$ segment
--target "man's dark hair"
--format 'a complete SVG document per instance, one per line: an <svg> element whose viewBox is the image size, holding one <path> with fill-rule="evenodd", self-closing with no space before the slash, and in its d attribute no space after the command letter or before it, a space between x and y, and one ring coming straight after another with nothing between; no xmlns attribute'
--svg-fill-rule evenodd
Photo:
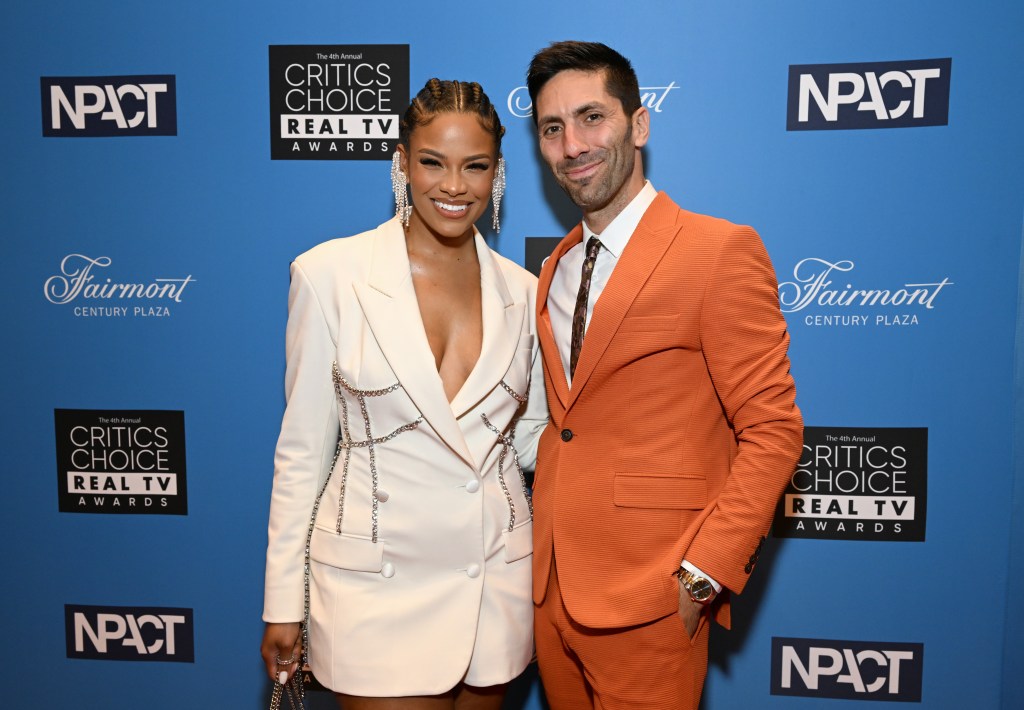
<svg viewBox="0 0 1024 710"><path fill-rule="evenodd" d="M613 49L601 43L574 41L563 41L554 43L537 53L531 61L527 74L527 86L532 103L536 108L537 95L547 82L562 71L575 70L586 72L605 72L605 91L619 100L628 118L641 106L640 94L637 77L629 60ZM533 116L536 125L538 117L534 108Z"/></svg>

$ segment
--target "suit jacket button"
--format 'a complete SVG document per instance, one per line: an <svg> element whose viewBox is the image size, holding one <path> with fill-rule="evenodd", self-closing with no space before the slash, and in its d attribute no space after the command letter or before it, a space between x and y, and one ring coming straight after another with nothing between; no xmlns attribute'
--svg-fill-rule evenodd
<svg viewBox="0 0 1024 710"><path fill-rule="evenodd" d="M561 438L564 442L568 442L572 439L574 435L572 431L568 428L561 431Z"/></svg>
<svg viewBox="0 0 1024 710"><path fill-rule="evenodd" d="M380 502L385 502L389 500L389 495L387 491L382 489L376 489L378 490L374 493L374 497Z"/></svg>
<svg viewBox="0 0 1024 710"><path fill-rule="evenodd" d="M385 578L389 578L393 577L395 573L395 569L393 563L387 562L382 565L381 571L381 575Z"/></svg>
<svg viewBox="0 0 1024 710"><path fill-rule="evenodd" d="M468 493L473 493L477 492L480 488L480 483L477 479L472 479L466 483L465 488Z"/></svg>
<svg viewBox="0 0 1024 710"><path fill-rule="evenodd" d="M481 568L479 564L474 563L470 564L466 571L467 576L472 579L477 578L481 572Z"/></svg>

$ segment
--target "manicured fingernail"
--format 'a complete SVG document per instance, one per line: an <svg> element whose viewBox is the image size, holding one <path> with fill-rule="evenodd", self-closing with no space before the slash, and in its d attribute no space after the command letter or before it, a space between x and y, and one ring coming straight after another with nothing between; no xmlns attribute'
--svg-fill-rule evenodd
<svg viewBox="0 0 1024 710"><path fill-rule="evenodd" d="M287 683L288 677L286 671L279 671L278 682L283 685Z"/></svg>

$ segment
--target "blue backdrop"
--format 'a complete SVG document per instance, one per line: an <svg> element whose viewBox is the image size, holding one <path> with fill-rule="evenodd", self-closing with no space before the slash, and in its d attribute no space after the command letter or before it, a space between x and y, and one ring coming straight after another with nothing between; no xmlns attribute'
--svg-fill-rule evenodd
<svg viewBox="0 0 1024 710"><path fill-rule="evenodd" d="M283 340L290 259L318 242L374 227L392 212L387 163L375 160L270 160L270 45L409 45L409 83L414 92L430 76L480 81L508 125L504 148L509 178L501 234L488 236L497 250L522 263L527 237L560 237L577 217L540 162L522 84L529 57L552 40L604 40L633 60L653 115L647 176L685 208L756 226L766 243L780 281L806 293L812 269L841 262L830 289L899 289L908 284L943 284L928 303L844 303L819 292L804 307L787 307L799 404L812 428L927 429L927 465L918 458L914 475L928 479L915 507L927 530L923 541L774 537L751 586L736 604L736 630L714 632L706 708L871 706L878 693L856 700L795 699L772 693L772 638L924 644L921 703L927 707L1016 708L1024 706L1019 669L1024 666L1022 472L1021 276L1024 80L1021 2L666 2L515 3L436 7L421 3L365 4L324 0L146 3L102 0L92 3L8 3L1 12L0 48L5 74L3 191L6 375L2 381L7 492L1 499L8 543L0 547L11 704L89 708L263 707L269 696L259 656L263 561L273 450L283 406ZM931 126L786 130L790 66L911 62L950 58L947 124ZM86 513L68 492L64 454L70 434L55 421L55 410L73 410L81 425L157 427L162 411L183 412L184 428L168 444L188 462L175 470L178 494L137 514ZM113 126L111 137L44 137L52 118L46 77L123 77L138 86L173 77L172 90L119 97L126 121L176 113L176 135L126 135L115 116L87 115L89 125ZM122 639L151 607L190 611L188 624L175 622L178 657L150 662L73 658L103 629ZM179 285L178 295L61 299L60 289L87 261L93 260L94 283ZM136 650L168 654L167 621L141 625ZM509 707L540 708L535 679L520 681ZM104 81L78 80L102 88L73 105L115 108ZM75 620L88 606L119 609L77 628L85 643L75 646ZM185 625L194 644L194 663L181 661ZM865 82L863 101L871 98L869 67L848 68ZM843 103L839 117L876 115ZM894 78L887 90L916 98Z"/></svg>

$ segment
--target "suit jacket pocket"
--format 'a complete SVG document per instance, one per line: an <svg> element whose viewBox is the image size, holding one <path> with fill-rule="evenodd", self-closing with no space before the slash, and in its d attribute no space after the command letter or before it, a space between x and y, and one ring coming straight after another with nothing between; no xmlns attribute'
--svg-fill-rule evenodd
<svg viewBox="0 0 1024 710"><path fill-rule="evenodd" d="M383 565L384 542L379 540L375 543L368 538L340 534L315 526L310 543L310 558L315 561L341 569L370 572L380 572Z"/></svg>
<svg viewBox="0 0 1024 710"><path fill-rule="evenodd" d="M503 531L503 538L505 546L505 560L507 564L524 558L532 554L533 548L532 520L526 520L513 528L511 531L507 530Z"/></svg>
<svg viewBox="0 0 1024 710"><path fill-rule="evenodd" d="M635 474L616 474L614 480L613 499L616 506L624 507L645 508L683 509L701 510L707 506L707 483L705 478L694 476Z"/></svg>
<svg viewBox="0 0 1024 710"><path fill-rule="evenodd" d="M645 332L668 331L674 331L678 326L680 318L677 314L668 316L627 316L622 320L618 330L622 332L638 331Z"/></svg>

